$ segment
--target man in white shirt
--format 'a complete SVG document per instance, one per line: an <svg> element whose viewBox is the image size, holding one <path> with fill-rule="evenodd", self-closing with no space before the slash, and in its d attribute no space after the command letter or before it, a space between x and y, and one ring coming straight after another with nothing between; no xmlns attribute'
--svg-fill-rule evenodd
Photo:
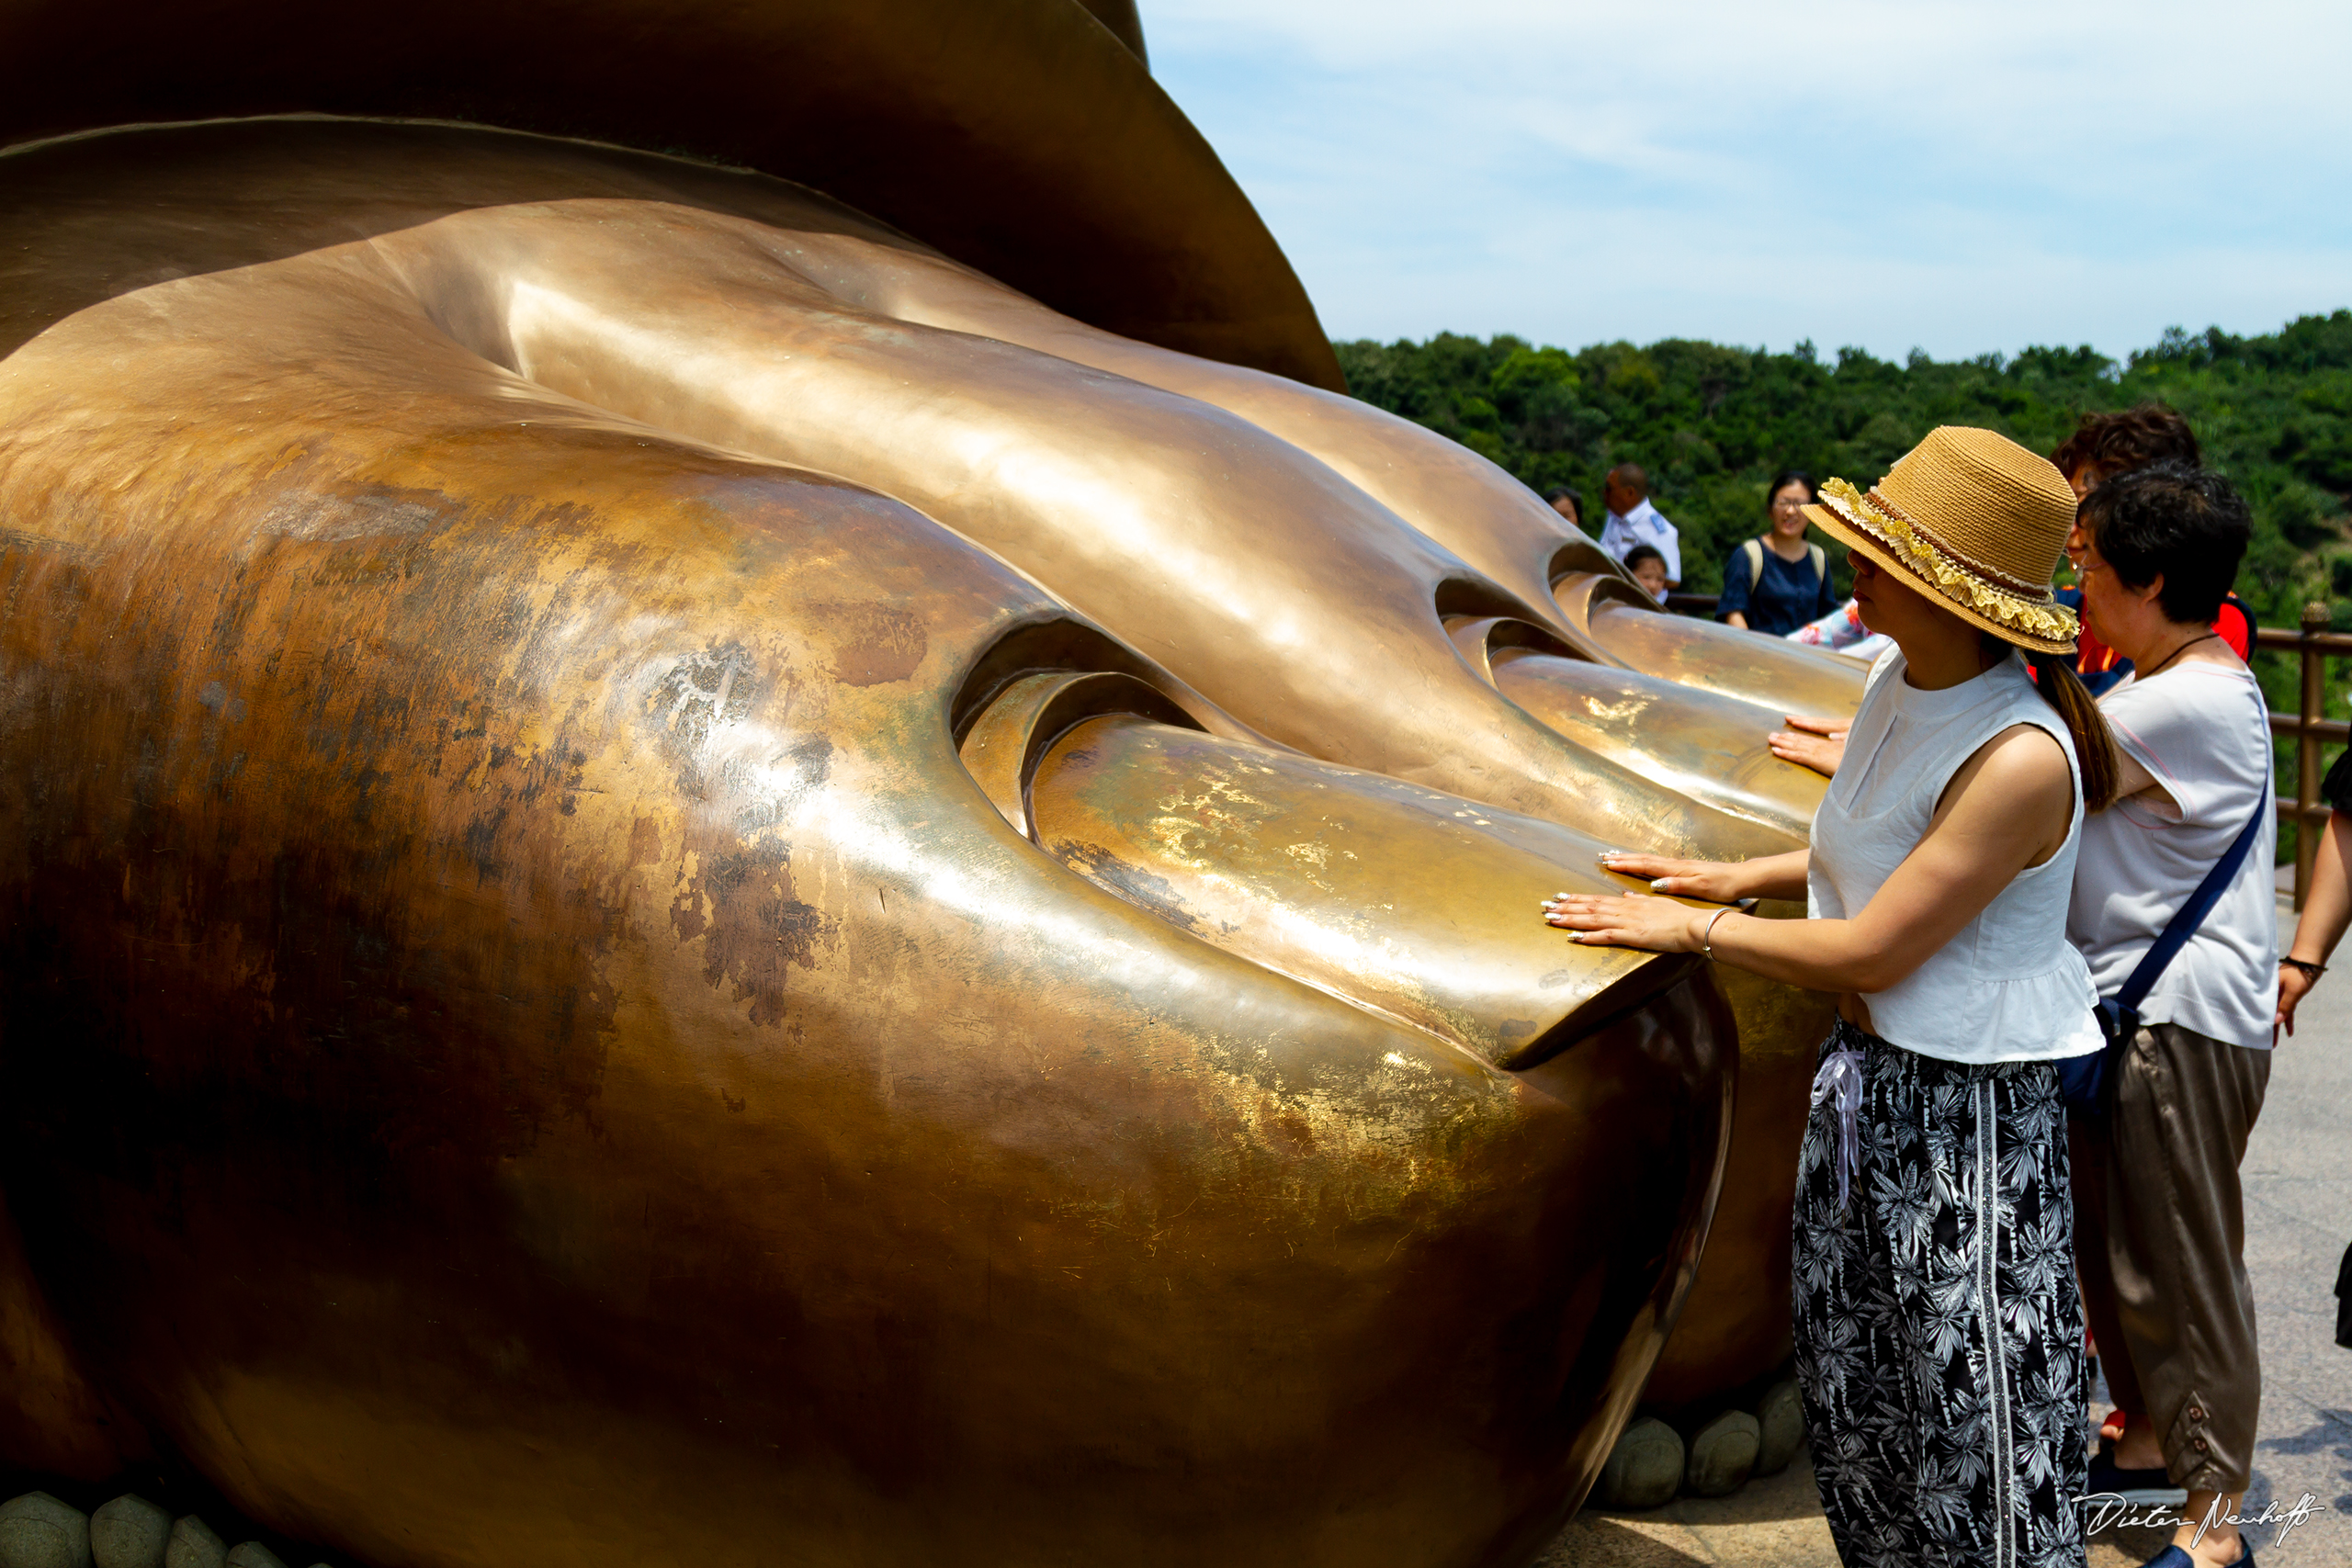
<svg viewBox="0 0 2352 1568"><path fill-rule="evenodd" d="M1620 562L1636 545L1648 545L1658 551L1667 567L1668 587L1679 587L1681 580L1678 530L1649 503L1646 473L1637 465L1627 463L1613 468L1605 478L1602 499L1608 514L1599 540L1600 547Z"/></svg>

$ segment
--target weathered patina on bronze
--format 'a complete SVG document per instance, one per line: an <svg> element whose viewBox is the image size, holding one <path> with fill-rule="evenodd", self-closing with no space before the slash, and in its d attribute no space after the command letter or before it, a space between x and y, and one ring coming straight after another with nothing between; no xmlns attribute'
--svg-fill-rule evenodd
<svg viewBox="0 0 2352 1568"><path fill-rule="evenodd" d="M1101 186L1119 143L1057 152L977 240L969 164L797 164L922 239L797 185L642 152L446 124L251 119L94 134L0 157L0 1159L15 1233L0 1230L0 1459L92 1476L153 1444L180 1451L255 1517L379 1563L1101 1562L1515 1562L1583 1494L1657 1353L1722 1175L1735 1037L1795 1036L1809 1001L1672 959L1573 948L1533 917L1607 843L1736 855L1795 843L1805 774L1710 771L1753 739L1706 634L1577 591L1610 569L1504 476L1422 430L1210 353L1313 377L1248 222L1189 238L1220 259L1204 275ZM1091 16L1038 4L1007 14L1054 39L1080 119L1144 98L1138 154L1223 177ZM358 65L302 100L295 64L314 41L234 69L203 109L398 108ZM109 42L39 6L0 20L62 73L149 59L182 21ZM160 87L37 82L17 51L18 125L102 125ZM581 111L611 136L684 101L661 56L662 102ZM1027 106L975 79L1004 145L1036 145ZM535 103L577 89L594 50L568 38ZM914 118L934 63L858 112ZM1804 706L1834 709L1853 671L1815 659ZM998 266L1093 324L1009 290L949 255Z"/></svg>

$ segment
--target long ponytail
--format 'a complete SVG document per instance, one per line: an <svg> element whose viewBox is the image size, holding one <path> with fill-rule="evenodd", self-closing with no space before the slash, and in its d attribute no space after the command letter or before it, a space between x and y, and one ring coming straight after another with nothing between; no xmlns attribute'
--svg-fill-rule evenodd
<svg viewBox="0 0 2352 1568"><path fill-rule="evenodd" d="M2095 814L2114 802L2119 785L2120 763L2112 735L2101 711L2067 660L2057 655L2020 649L2034 674L2038 691L2061 717L2074 742L2081 777L2085 809Z"/></svg>

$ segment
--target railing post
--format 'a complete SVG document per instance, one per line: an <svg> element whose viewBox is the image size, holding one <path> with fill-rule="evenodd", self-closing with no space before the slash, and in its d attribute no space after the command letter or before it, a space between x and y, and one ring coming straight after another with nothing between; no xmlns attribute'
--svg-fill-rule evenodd
<svg viewBox="0 0 2352 1568"><path fill-rule="evenodd" d="M2306 603L2300 616L2301 686L2297 731L2297 840L2292 906L2299 911L2303 908L2317 849L2318 794L2321 776L2320 746L2312 730L2323 716L2324 694L2324 659L2312 638L2330 626L2330 608L2325 603Z"/></svg>

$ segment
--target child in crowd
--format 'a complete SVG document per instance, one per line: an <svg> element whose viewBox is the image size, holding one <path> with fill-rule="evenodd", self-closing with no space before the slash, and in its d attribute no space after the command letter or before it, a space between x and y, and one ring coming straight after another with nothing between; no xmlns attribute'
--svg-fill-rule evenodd
<svg viewBox="0 0 2352 1568"><path fill-rule="evenodd" d="M1663 604L1668 589L1668 569L1661 552L1649 545L1636 545L1628 550L1623 563L1629 572L1654 599Z"/></svg>

